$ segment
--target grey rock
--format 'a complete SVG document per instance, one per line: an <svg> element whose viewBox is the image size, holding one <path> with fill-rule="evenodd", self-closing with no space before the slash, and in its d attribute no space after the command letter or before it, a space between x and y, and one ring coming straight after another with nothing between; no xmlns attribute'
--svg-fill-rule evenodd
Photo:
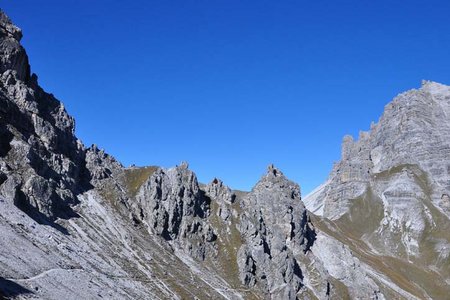
<svg viewBox="0 0 450 300"><path fill-rule="evenodd" d="M370 131L361 133L357 141L348 136L344 138L342 149L342 158L334 167L327 182L305 198L306 206L314 213L336 222L338 228L364 243L359 247L366 247L375 253L388 257L399 264L412 262L424 270L431 268L442 278L447 277L450 270L447 264L442 266L443 248L450 249L449 220L448 200L450 177L448 157L450 153L450 123L448 117L450 110L450 87L435 82L423 81L421 89L414 89L400 94L390 103L386 105L385 110L378 123L371 125ZM426 287L427 294L415 294L421 297L438 297L449 290ZM408 268L397 269L401 276L409 277ZM427 275L423 273L415 276L422 278L422 284ZM434 279L442 286L447 286L441 279Z"/></svg>
<svg viewBox="0 0 450 300"><path fill-rule="evenodd" d="M8 17L4 13L0 11L0 52L1 62L0 73L4 73L5 71L10 70L14 72L18 79L25 81L29 79L29 73L30 67L28 63L28 59L24 49L20 46L20 41L22 37L22 33L20 29L14 25Z"/></svg>
<svg viewBox="0 0 450 300"><path fill-rule="evenodd" d="M195 174L189 169L187 163L182 163L181 165L170 169L159 169L154 173L150 177L141 187L136 197L136 202L134 206L135 214L137 218L146 223L150 229L168 241L176 241L182 248L186 250L194 257L198 259L205 259L206 251L211 247L210 243L215 240L215 235L210 227L206 224L205 220L209 213L209 201L200 190Z"/></svg>
<svg viewBox="0 0 450 300"><path fill-rule="evenodd" d="M9 176L9 177L4 174L2 174L2 181L3 181L0 187L0 196L3 198L8 200L13 203L18 204L20 201L20 197L21 197L20 193L21 179L17 176Z"/></svg>
<svg viewBox="0 0 450 300"><path fill-rule="evenodd" d="M448 211L443 208L442 195L448 193L449 187L449 175L447 163L444 158L450 153L450 126L447 116L450 111L450 87L436 83L424 81L420 89L406 92L399 95L385 107L385 112L377 124L372 124L370 132L361 132L358 141L354 141L351 136L345 136L342 147L342 160L335 165L330 176L330 182L323 190L319 201L324 202L323 215L333 219L337 219L348 211L348 207L351 201L364 193L367 187L377 174L382 174L398 166L415 165L425 172L431 180L432 193L431 198L434 205L445 214L449 215Z"/></svg>
<svg viewBox="0 0 450 300"><path fill-rule="evenodd" d="M84 148L74 135L74 120L67 113L63 105L51 95L44 92L37 84L37 76L31 75L27 56L23 48L20 44L21 32L9 19L4 13L0 11L0 134L1 138L0 149L0 160L5 169L3 173L8 178L20 178L8 182L15 182L14 187L4 188L4 197L16 197L16 192L21 195L21 208L27 207L27 212L37 216L41 215L51 220L71 214L70 205L77 203L76 195L84 189L84 183L87 172L84 165Z"/></svg>
<svg viewBox="0 0 450 300"><path fill-rule="evenodd" d="M245 199L241 203L242 212L239 228L245 242L239 250L238 259L241 281L250 286L256 285L272 298L295 299L297 293L302 285L302 271L295 256L301 252L306 253L314 243L315 232L301 199L299 186L285 177L280 171L271 165L267 173L256 185Z"/></svg>
<svg viewBox="0 0 450 300"><path fill-rule="evenodd" d="M450 88L434 82L424 82L422 88L403 93L386 106L384 113L377 124L372 124L370 132L362 132L358 141L353 141L352 137L345 137L342 148L342 160L336 164L330 176L330 180L313 202L306 199L308 206L321 207L316 202L322 202L324 212L315 211L328 218L337 219L348 213L353 200L364 195L370 187L383 202L385 213L381 226L389 226L391 231L402 231L401 227L408 227L414 237L406 233L403 237L403 244L409 254L418 255L418 249L413 250L417 245L426 226L433 226L433 222L428 215L428 207L424 198L427 194L433 206L449 217L450 213L443 195L450 193L450 178L447 157L450 152L450 126L447 115L450 111ZM402 203L409 203L404 211ZM391 181L386 182L385 177L391 177ZM431 189L429 194L426 185Z"/></svg>
<svg viewBox="0 0 450 300"><path fill-rule="evenodd" d="M235 202L236 196L229 187L224 184L220 179L215 178L211 183L207 185L205 191L207 196L215 200L219 207L217 211L217 215L225 222L228 222L228 225L230 225L231 219L233 212L231 205Z"/></svg>
<svg viewBox="0 0 450 300"><path fill-rule="evenodd" d="M58 100L39 86L37 75L31 74L26 53L20 44L21 31L0 11L0 234L0 298L13 286L18 292L15 298L68 299L322 299L403 299L442 298L449 294L450 257L448 212L450 208L449 169L448 164L450 125L446 117L450 111L449 87L426 81L420 90L403 93L389 106L378 124L373 124L370 133L362 132L358 142L349 137L344 138L341 161L336 165L328 181L306 199L307 206L323 217L309 213L302 202L299 185L286 178L281 171L272 166L250 192L233 191L217 178L207 185L198 184L196 176L185 163L173 168L137 167L124 168L116 159L94 145L86 149L74 134L75 123Z"/></svg>
<svg viewBox="0 0 450 300"><path fill-rule="evenodd" d="M101 183L99 181L115 176L119 175L123 168L122 164L113 157L108 154L103 150L98 149L97 145L93 145L86 150L86 167L89 171L91 180L94 185L98 185Z"/></svg>

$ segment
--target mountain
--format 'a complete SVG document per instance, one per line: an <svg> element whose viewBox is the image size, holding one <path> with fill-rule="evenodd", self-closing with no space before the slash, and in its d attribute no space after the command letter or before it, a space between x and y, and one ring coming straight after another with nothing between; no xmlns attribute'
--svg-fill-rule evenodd
<svg viewBox="0 0 450 300"><path fill-rule="evenodd" d="M357 142L350 136L344 137L342 148L342 158L334 167L327 181L303 200L310 211L327 219L335 226L381 257L397 260L392 262L399 267L396 271L406 278L416 291L422 290L422 297L442 298L447 295L450 282L450 196L450 87L435 82L423 81L420 89L408 91L399 95L385 107L385 111L377 124L372 124L369 132L360 132Z"/></svg>
<svg viewBox="0 0 450 300"><path fill-rule="evenodd" d="M95 145L86 148L74 134L75 122L67 113L62 103L39 86L37 76L32 74L27 55L20 43L22 32L0 11L0 239L0 298L29 299L357 299L442 299L449 295L449 196L447 156L450 130L447 115L450 99L449 87L427 81L420 90L404 93L388 105L381 121L355 143L349 136L344 139L342 161L336 164L327 182L311 195L302 200L300 187L272 164L250 192L234 191L216 177L208 184L201 184L185 162L168 169L152 166L127 168Z"/></svg>

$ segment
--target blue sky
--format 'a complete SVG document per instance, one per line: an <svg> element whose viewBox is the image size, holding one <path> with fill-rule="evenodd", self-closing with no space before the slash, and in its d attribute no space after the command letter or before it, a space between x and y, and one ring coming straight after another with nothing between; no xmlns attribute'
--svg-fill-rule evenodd
<svg viewBox="0 0 450 300"><path fill-rule="evenodd" d="M23 43L29 54L33 72L37 73L41 85L64 103L77 122L77 135L87 145L95 143L125 164L172 166L186 160L202 182L209 182L215 175L234 188L248 190L255 184L269 163L274 163L289 177L300 184L304 195L326 179L334 161L340 159L340 145L344 134L358 135L358 131L368 129L371 121L377 121L385 104L402 91L419 87L422 78L450 84L450 1L230 1L161 1L3 0L1 7L24 32Z"/></svg>

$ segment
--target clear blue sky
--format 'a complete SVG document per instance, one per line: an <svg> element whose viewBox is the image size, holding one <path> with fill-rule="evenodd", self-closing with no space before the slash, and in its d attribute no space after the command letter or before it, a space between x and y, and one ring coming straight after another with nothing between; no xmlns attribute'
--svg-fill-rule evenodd
<svg viewBox="0 0 450 300"><path fill-rule="evenodd" d="M91 1L3 0L1 6L24 31L23 42L31 59L32 71L38 74L41 85L64 103L77 122L77 134L87 146L94 142L125 164L172 166L185 159L203 182L208 182L216 175L233 188L249 190L264 172L267 165L273 162L289 177L301 184L304 195L326 179L334 161L340 159L340 146L343 134L357 135L360 129L368 129L372 120L377 121L385 104L401 91L419 87L423 78L450 84L450 1L190 1Z"/></svg>

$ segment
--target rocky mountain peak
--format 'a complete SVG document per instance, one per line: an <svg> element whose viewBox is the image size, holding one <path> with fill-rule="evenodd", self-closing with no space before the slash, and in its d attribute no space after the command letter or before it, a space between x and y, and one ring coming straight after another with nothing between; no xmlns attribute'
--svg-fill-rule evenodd
<svg viewBox="0 0 450 300"><path fill-rule="evenodd" d="M270 164L267 168L267 175L273 176L276 177L284 176L282 172L272 164Z"/></svg>
<svg viewBox="0 0 450 300"><path fill-rule="evenodd" d="M123 166L112 156L94 145L86 149L74 134L75 124L62 103L38 86L37 75L31 75L26 53L20 44L21 31L0 11L0 234L0 297L54 299L347 299L444 299L450 292L446 278L450 278L450 244L448 215L450 211L450 132L448 87L432 82L425 82L421 89L405 92L388 104L382 117L368 132L362 131L357 140L350 136L344 138L341 161L335 165L328 181L304 202L323 217L313 216L306 208L301 198L300 186L271 164L250 192L233 191L216 177L207 185L200 184L195 174L185 162L174 168Z"/></svg>
<svg viewBox="0 0 450 300"><path fill-rule="evenodd" d="M360 224L359 238L363 239L374 251L389 256L405 258L421 264L438 266L442 253L437 250L443 244L450 248L450 236L438 234L442 228L447 228L450 217L448 198L442 195L448 195L450 191L450 166L447 158L450 152L450 87L436 82L424 81L421 88L410 90L400 94L387 104L383 114L377 123L372 125L370 130L362 135L356 140L349 136L344 137L341 161L335 164L328 181L313 193L305 198L306 205L313 212L335 221L347 228L356 223ZM365 217L361 216L361 211L366 211Z"/></svg>
<svg viewBox="0 0 450 300"><path fill-rule="evenodd" d="M12 23L8 16L4 12L0 10L0 54L1 60L0 73L3 73L3 77L5 77L7 83L11 84L15 82L15 80L20 80L26 82L30 81L30 67L28 62L28 58L23 47L19 44L22 37L22 33L20 29ZM9 71L15 75L11 77L4 73L9 70Z"/></svg>
<svg viewBox="0 0 450 300"><path fill-rule="evenodd" d="M231 190L229 187L224 184L222 180L215 178L205 187L206 192L212 199L216 199L220 202L224 202L230 204L234 203L236 196Z"/></svg>
<svg viewBox="0 0 450 300"><path fill-rule="evenodd" d="M268 166L266 174L262 177L252 190L252 194L264 195L267 194L268 198L266 197L257 198L265 202L260 204L265 204L266 200L268 205L270 202L269 198L273 196L273 201L284 201L283 199L287 199L286 201L291 202L300 202L297 204L302 205L301 201L301 195L300 186L296 183L290 180L277 168L272 164Z"/></svg>
<svg viewBox="0 0 450 300"><path fill-rule="evenodd" d="M270 164L267 172L255 186L249 194L242 200L241 207L243 212L241 216L240 230L245 242L239 251L239 262L241 271L241 280L250 286L257 285L264 290L271 291L277 286L278 291L271 296L276 298L293 299L302 285L302 273L296 256L301 250L306 253L314 243L315 236L314 229L310 222L308 214L301 200L299 185L286 178L281 171ZM279 257L286 257L280 261Z"/></svg>
<svg viewBox="0 0 450 300"><path fill-rule="evenodd" d="M4 167L2 171L6 183L0 187L0 194L5 196L37 219L45 218L54 219L58 217L72 215L70 206L77 202L77 194L84 190L89 179L89 172L85 167L85 155L83 146L74 135L75 124L73 119L66 111L62 103L52 95L44 92L37 82L37 76L30 76L30 68L27 55L24 49L20 44L21 32L4 13L0 11L0 128L1 144L0 159Z"/></svg>
<svg viewBox="0 0 450 300"><path fill-rule="evenodd" d="M434 94L449 94L450 92L450 87L446 85L437 82L426 80L422 80L421 85L421 90Z"/></svg>
<svg viewBox="0 0 450 300"><path fill-rule="evenodd" d="M156 233L166 240L173 242L196 258L204 260L209 252L213 252L213 244L211 244L215 239L215 234L207 223L206 219L210 212L210 201L200 189L196 176L192 171L188 169L188 164L184 162L178 166L167 169L159 168L146 180L137 193L136 198L132 205L133 213L135 217L146 224L151 231Z"/></svg>
<svg viewBox="0 0 450 300"><path fill-rule="evenodd" d="M15 40L20 41L22 37L22 32L20 28L19 28L14 24L12 22L8 16L0 9L0 34L3 35L14 38Z"/></svg>
<svg viewBox="0 0 450 300"><path fill-rule="evenodd" d="M184 161L182 161L178 167L178 168L182 170L186 170L189 169L189 165L188 162Z"/></svg>
<svg viewBox="0 0 450 300"><path fill-rule="evenodd" d="M449 175L447 171L447 164L439 158L450 150L450 122L447 116L450 114L450 87L435 82L425 81L420 89L415 89L399 94L393 101L386 105L385 110L378 123L372 125L370 131L361 133L358 140L354 140L351 136L345 136L342 145L342 159L334 167L329 180L339 186L339 190L334 190L337 194L323 191L324 209L324 214L333 219L338 218L346 212L349 203L347 199L355 199L366 191L367 185L375 175L389 170L400 165L417 165L421 169L433 175L431 184L434 186L432 199L436 206L447 214L439 200L446 190L450 188L448 184ZM307 202L312 202L310 197ZM318 205L314 207L322 207Z"/></svg>

